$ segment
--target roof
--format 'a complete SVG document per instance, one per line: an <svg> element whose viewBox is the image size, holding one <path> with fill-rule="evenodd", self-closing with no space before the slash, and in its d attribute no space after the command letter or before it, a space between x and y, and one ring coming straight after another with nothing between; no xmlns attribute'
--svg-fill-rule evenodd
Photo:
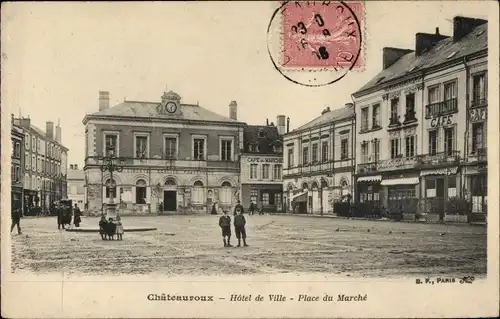
<svg viewBox="0 0 500 319"><path fill-rule="evenodd" d="M276 152L273 146L280 142L282 143L282 136L279 135L278 130L276 126L267 125L248 125L243 129L244 147L244 152L251 152L250 145L258 145L258 150L254 153L269 154L276 153ZM265 133L262 135L260 134Z"/></svg>
<svg viewBox="0 0 500 319"><path fill-rule="evenodd" d="M413 52L404 55L393 64L381 72L357 91L354 95L378 86L395 79L414 73L416 74L424 70L444 64L451 61L456 61L473 54L486 50L488 42L487 35L488 24L486 23L475 28L468 34L458 41L454 41L452 36L438 42L428 51L418 56Z"/></svg>
<svg viewBox="0 0 500 319"><path fill-rule="evenodd" d="M163 119L167 117L158 113L157 107L162 103L158 102L125 101L117 105L95 113L90 114L90 116L102 116L119 117L152 118ZM181 115L174 118L177 119L184 120L217 122L236 123L240 123L240 122L218 114L202 107L198 105L186 104L181 104Z"/></svg>
<svg viewBox="0 0 500 319"><path fill-rule="evenodd" d="M78 170L72 169L68 169L67 172L67 180L84 180L85 178L84 171L79 169Z"/></svg>
<svg viewBox="0 0 500 319"><path fill-rule="evenodd" d="M48 138L46 132L42 130L34 125L30 123L28 128L23 126L21 122L21 119L14 119L14 125L19 127L23 129L23 133L25 129L26 130L29 130L39 135L43 140L48 141L49 141L58 145L65 150L69 150L68 148L63 145L63 144L56 141L55 138Z"/></svg>
<svg viewBox="0 0 500 319"><path fill-rule="evenodd" d="M308 129L317 127L323 125L327 123L334 122L349 118L354 116L354 107L350 106L344 106L344 107L326 112L309 122L291 131L292 132L296 132Z"/></svg>

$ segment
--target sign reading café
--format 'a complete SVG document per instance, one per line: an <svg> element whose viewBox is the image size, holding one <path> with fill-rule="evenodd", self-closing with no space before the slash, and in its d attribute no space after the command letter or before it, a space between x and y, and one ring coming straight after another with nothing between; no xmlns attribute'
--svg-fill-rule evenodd
<svg viewBox="0 0 500 319"><path fill-rule="evenodd" d="M469 117L471 122L475 122L488 120L487 119L487 109L485 108L480 108L476 109L471 109L469 113Z"/></svg>
<svg viewBox="0 0 500 319"><path fill-rule="evenodd" d="M281 157L248 157L247 160L247 162L256 163L283 163L283 158Z"/></svg>

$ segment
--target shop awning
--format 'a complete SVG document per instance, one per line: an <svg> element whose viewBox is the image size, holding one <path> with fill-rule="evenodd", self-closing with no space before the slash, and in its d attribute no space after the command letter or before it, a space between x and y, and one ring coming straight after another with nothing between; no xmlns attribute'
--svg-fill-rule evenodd
<svg viewBox="0 0 500 319"><path fill-rule="evenodd" d="M292 199L292 202L307 202L307 193L302 193L304 194L301 194L297 196Z"/></svg>
<svg viewBox="0 0 500 319"><path fill-rule="evenodd" d="M448 175L448 174L452 175L457 173L458 168L457 167L453 167L451 168L442 168L438 169L426 170L421 171L420 176L437 175Z"/></svg>
<svg viewBox="0 0 500 319"><path fill-rule="evenodd" d="M375 182L383 180L381 175L376 175L374 176L367 176L359 177L357 180L357 182Z"/></svg>
<svg viewBox="0 0 500 319"><path fill-rule="evenodd" d="M298 192L290 196L290 200L293 200L299 196L306 195L307 193L307 191L300 191L302 192Z"/></svg>
<svg viewBox="0 0 500 319"><path fill-rule="evenodd" d="M411 178L407 178L391 179L383 180L381 183L382 186L404 185L414 185L419 183L419 178L417 177L409 177Z"/></svg>

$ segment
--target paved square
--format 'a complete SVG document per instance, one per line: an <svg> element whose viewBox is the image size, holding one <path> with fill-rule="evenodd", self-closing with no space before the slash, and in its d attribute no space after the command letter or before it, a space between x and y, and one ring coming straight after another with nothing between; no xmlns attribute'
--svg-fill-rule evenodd
<svg viewBox="0 0 500 319"><path fill-rule="evenodd" d="M326 273L344 276L361 277L400 277L430 275L439 276L482 276L486 274L487 239L485 226L421 224L288 216L246 216L249 248L224 248L218 223L219 216L183 216L123 217L124 226L156 227L158 231L125 233L123 241L102 241L98 233L82 233L58 231L55 218L22 218L23 235L12 234L12 267L14 272L33 271L44 273L65 271L74 274L114 275L125 274L204 275L266 274L295 272L308 273ZM84 217L82 227L97 227L98 218ZM233 230L232 244L237 243Z"/></svg>

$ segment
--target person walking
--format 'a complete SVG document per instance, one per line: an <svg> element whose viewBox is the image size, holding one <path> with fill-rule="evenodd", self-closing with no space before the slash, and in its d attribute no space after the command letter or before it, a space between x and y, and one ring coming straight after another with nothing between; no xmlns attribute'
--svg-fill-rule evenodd
<svg viewBox="0 0 500 319"><path fill-rule="evenodd" d="M22 234L20 224L20 220L22 216L22 213L20 208L14 208L11 212L12 223L11 228L11 234L15 226L17 226L17 230L19 235L21 235Z"/></svg>
<svg viewBox="0 0 500 319"><path fill-rule="evenodd" d="M263 204L262 201L259 206L258 214L260 215L264 215L264 211Z"/></svg>
<svg viewBox="0 0 500 319"><path fill-rule="evenodd" d="M240 200L237 200L237 203L234 208L234 216L236 216L239 209L242 215L244 212L243 206L241 204Z"/></svg>
<svg viewBox="0 0 500 319"><path fill-rule="evenodd" d="M244 247L248 247L247 243L246 242L246 231L245 229L246 221L242 211L238 210L236 215L234 219L234 224L236 236L238 240L238 244L237 247L241 247L241 239L243 240L244 246Z"/></svg>
<svg viewBox="0 0 500 319"><path fill-rule="evenodd" d="M249 215L253 215L254 214L255 206L253 201L250 202L249 211Z"/></svg>
<svg viewBox="0 0 500 319"><path fill-rule="evenodd" d="M211 210L211 215L217 215L217 204L218 203L214 202Z"/></svg>
<svg viewBox="0 0 500 319"><path fill-rule="evenodd" d="M81 214L82 214L77 204L74 204L74 215L73 219L74 225L76 228L79 228L81 221Z"/></svg>
<svg viewBox="0 0 500 319"><path fill-rule="evenodd" d="M231 233L231 219L228 215L226 210L223 211L223 217L222 215L219 219L219 225L222 231L222 235L223 239L224 247L233 247L230 243ZM226 242L226 238L227 236L227 240Z"/></svg>
<svg viewBox="0 0 500 319"><path fill-rule="evenodd" d="M61 204L58 203L55 208L56 210L58 226L58 229L65 229L64 223L65 225L64 216L65 218L64 210Z"/></svg>

